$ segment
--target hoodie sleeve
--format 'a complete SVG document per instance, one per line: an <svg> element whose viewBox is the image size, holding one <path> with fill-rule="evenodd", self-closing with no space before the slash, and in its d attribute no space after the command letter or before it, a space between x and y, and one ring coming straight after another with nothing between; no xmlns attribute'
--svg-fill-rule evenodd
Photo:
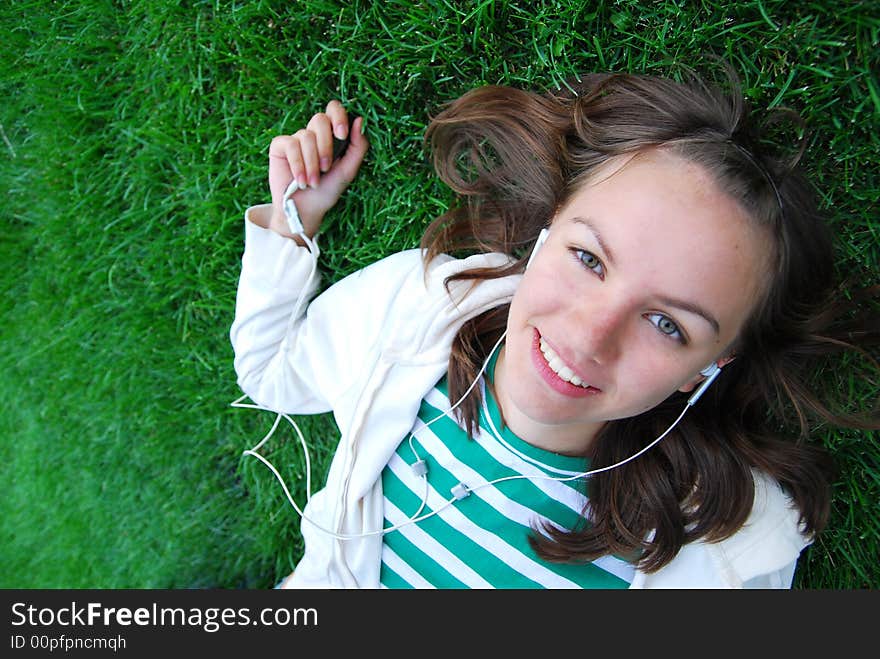
<svg viewBox="0 0 880 659"><path fill-rule="evenodd" d="M385 320L399 290L404 287L412 288L424 275L420 251L408 250L384 259L337 282L310 302L318 288L317 268L310 282L314 259L309 249L254 222L251 214L263 211L264 207L251 207L245 214L245 245L236 299L235 317L230 332L238 384L257 404L279 412L299 414L315 414L333 410L335 402L354 382L358 373L376 353ZM301 293L305 297L299 309L294 309Z"/></svg>

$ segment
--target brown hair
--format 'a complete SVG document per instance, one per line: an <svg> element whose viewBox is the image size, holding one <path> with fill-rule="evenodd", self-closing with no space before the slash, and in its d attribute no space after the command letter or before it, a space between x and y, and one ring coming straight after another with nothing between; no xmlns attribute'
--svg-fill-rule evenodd
<svg viewBox="0 0 880 659"><path fill-rule="evenodd" d="M809 419L815 416L848 427L879 428L878 420L833 413L807 385L817 356L878 342L878 324L847 316L833 283L833 246L830 231L816 209L810 187L797 168L800 150L787 162L768 154L734 77L728 94L692 75L684 84L666 78L623 74L591 74L556 93L541 94L502 86L478 87L445 107L431 122L426 133L439 177L460 195L463 202L432 222L422 239L426 262L443 252L494 251L515 256L510 265L464 271L453 278L478 281L522 272L529 249L540 231L604 161L660 146L699 164L774 238L773 266L768 285L736 343L737 359L667 438L638 459L589 479L589 507L579 528L563 530L548 526L530 540L543 558L558 561L592 560L609 553L635 557L641 570L654 571L671 561L684 543L703 538L711 542L730 536L743 525L752 508L755 468L777 479L797 505L805 533L817 534L829 519L831 462L825 452L807 442ZM677 392L655 408L636 417L607 423L595 440L590 469L611 465L637 452L669 426L684 406L686 395ZM467 321L455 338L448 371L450 400L459 400L506 326L509 304ZM476 388L457 410L471 436L478 423L480 392ZM798 432L786 430L790 419L797 419Z"/></svg>

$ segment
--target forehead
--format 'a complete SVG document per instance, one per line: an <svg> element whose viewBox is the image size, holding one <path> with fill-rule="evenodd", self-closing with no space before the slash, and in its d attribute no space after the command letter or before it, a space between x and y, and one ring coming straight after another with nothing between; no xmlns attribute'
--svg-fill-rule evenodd
<svg viewBox="0 0 880 659"><path fill-rule="evenodd" d="M605 164L570 199L557 215L554 223L573 235L580 233L600 247L609 263L609 274L641 286L646 295L667 296L690 300L713 311L720 322L723 336L728 328L736 334L762 293L769 278L770 238L748 215L738 202L720 190L704 168L666 151L655 150L634 156L618 157Z"/></svg>

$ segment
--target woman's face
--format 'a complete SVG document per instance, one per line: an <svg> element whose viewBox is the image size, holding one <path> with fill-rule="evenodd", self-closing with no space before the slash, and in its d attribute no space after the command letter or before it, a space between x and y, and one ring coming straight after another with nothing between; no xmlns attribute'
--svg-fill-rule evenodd
<svg viewBox="0 0 880 659"><path fill-rule="evenodd" d="M769 239L754 227L738 204L719 190L704 169L664 150L652 150L627 160L613 160L554 217L549 236L524 275L511 303L506 340L495 370L496 393L508 426L524 440L560 453L583 454L603 422L637 415L657 405L677 390L690 391L702 378L698 372L714 361L721 364L762 291L768 269Z"/></svg>

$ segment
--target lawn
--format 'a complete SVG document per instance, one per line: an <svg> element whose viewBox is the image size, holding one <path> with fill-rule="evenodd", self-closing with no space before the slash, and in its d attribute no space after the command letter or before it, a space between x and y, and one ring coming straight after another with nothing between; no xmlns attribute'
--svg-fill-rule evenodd
<svg viewBox="0 0 880 659"><path fill-rule="evenodd" d="M859 283L880 283L880 81L880 13L876 2L703 1L383 2L313 0L301 2L22 1L0 7L0 193L3 199L0 240L0 395L4 401L0 424L0 588L266 588L291 570L301 550L297 518L269 471L243 453L271 427L273 415L229 406L238 396L228 335L243 244L242 215L247 206L267 200L267 146L274 135L295 130L334 97L365 117L372 148L355 184L328 218L323 235L321 271L327 284L395 250L416 246L424 226L454 200L434 177L421 137L432 113L468 89L487 82L550 90L581 72L608 70L671 74L719 55L738 69L748 98L759 107L789 106L802 113L810 129L805 163L837 235L840 275L858 274ZM813 439L829 448L839 465L831 527L803 556L794 581L799 589L860 589L880 586L880 447L877 434L817 426ZM853 359L829 366L854 410L872 408L878 389ZM312 446L312 480L320 483L337 436L329 415L300 420ZM306 476L293 434L285 430L268 452L302 501Z"/></svg>

